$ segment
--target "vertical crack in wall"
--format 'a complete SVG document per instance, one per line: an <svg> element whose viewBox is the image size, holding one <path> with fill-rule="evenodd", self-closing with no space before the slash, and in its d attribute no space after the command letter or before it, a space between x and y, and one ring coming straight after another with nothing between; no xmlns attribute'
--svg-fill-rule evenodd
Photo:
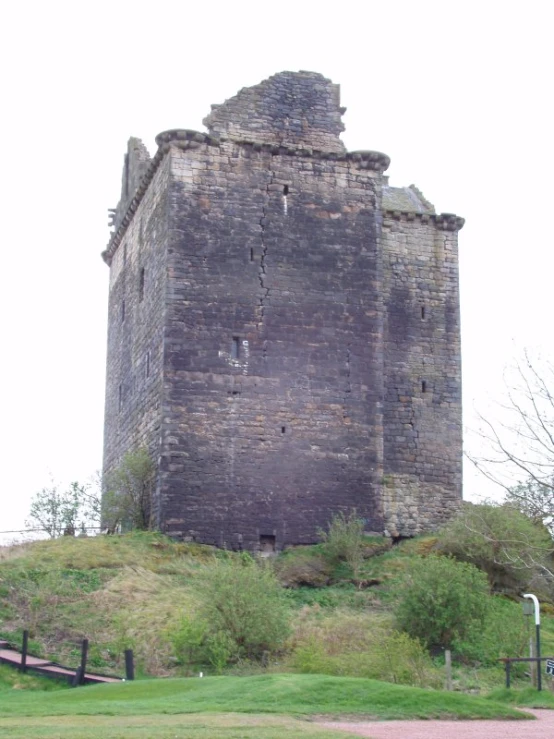
<svg viewBox="0 0 554 739"><path fill-rule="evenodd" d="M270 189L275 177L274 172L271 170L269 181L266 186L265 193L265 200L262 209L262 214L260 218L260 224L261 256L259 270L259 278L260 286L262 291L259 299L260 317L257 327L261 330L263 326L266 302L269 295L270 289L266 284L267 270L266 260L268 251L268 246L266 241L265 234L267 223L267 213L270 194ZM266 355L266 342L264 342L264 360Z"/></svg>

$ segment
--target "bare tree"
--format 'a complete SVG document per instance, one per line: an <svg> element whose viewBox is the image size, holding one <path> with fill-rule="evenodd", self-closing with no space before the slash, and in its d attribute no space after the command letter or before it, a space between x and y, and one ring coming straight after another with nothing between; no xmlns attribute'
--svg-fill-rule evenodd
<svg viewBox="0 0 554 739"><path fill-rule="evenodd" d="M480 447L486 450L478 455L468 453L468 457L479 470L489 479L500 485L506 491L506 500L534 519L550 522L554 516L554 364L540 358L532 358L527 350L521 359L505 373L506 401L497 405L495 421L480 415L481 428L476 431Z"/></svg>

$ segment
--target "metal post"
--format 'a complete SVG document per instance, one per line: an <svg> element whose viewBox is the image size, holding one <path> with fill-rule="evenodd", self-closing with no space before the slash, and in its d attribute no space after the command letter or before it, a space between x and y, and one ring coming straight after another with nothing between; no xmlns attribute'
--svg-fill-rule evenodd
<svg viewBox="0 0 554 739"><path fill-rule="evenodd" d="M537 668L537 690L540 691L542 690L542 679L541 660L540 637L540 623L536 625L536 646Z"/></svg>
<svg viewBox="0 0 554 739"><path fill-rule="evenodd" d="M22 652L21 656L20 671L24 673L26 672L26 664L28 648L29 631L24 629L23 633Z"/></svg>
<svg viewBox="0 0 554 739"><path fill-rule="evenodd" d="M506 688L510 689L510 675L511 663L509 659L507 659L505 663L506 679Z"/></svg>
<svg viewBox="0 0 554 739"><path fill-rule="evenodd" d="M542 691L542 680L541 665L540 658L541 660L540 641L540 606L537 597L533 594L527 593L529 594L523 594L523 597L532 600L534 607L534 611L536 631L536 637L537 681L537 690Z"/></svg>
<svg viewBox="0 0 554 739"><path fill-rule="evenodd" d="M538 662L534 661L536 657L535 650L535 643L533 637L530 637L529 642L529 655L532 661L530 663L530 667L532 683L533 687L537 687L537 668Z"/></svg>

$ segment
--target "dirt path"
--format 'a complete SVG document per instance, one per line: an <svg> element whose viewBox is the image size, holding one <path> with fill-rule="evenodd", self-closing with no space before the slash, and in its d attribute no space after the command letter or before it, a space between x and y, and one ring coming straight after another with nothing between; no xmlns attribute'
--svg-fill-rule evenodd
<svg viewBox="0 0 554 739"><path fill-rule="evenodd" d="M405 721L337 722L317 722L321 726L350 732L354 735L374 739L551 739L554 735L554 710L539 710L525 709L537 717L536 721L483 720L463 721L427 720Z"/></svg>

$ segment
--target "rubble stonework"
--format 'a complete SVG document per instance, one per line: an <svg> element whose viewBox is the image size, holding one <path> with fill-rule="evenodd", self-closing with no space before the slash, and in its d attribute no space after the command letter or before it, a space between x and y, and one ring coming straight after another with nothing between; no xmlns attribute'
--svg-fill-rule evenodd
<svg viewBox="0 0 554 739"><path fill-rule="evenodd" d="M126 451L146 444L157 464L153 524L170 535L236 549L274 548L313 542L335 513L355 509L371 531L406 537L435 527L450 516L461 500L461 385L457 234L464 220L451 214L439 214L415 187L393 188L388 185L386 155L372 151L347 152L339 138L342 127L339 88L319 74L283 72L219 105L204 119L209 133L173 129L157 136L158 151L152 159L138 138L128 142L121 201L112 213L113 233L103 258L110 266L110 281L104 471L113 469Z"/></svg>

